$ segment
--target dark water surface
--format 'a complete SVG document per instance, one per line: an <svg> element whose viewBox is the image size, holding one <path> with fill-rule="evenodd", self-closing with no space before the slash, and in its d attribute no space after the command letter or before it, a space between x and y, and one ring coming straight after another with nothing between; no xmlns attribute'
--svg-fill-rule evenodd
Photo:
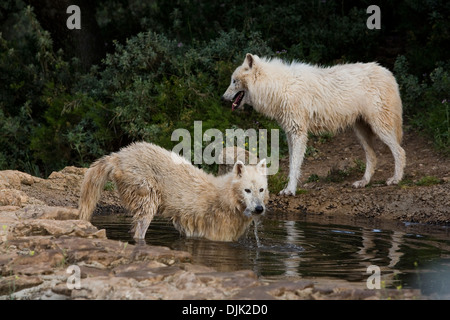
<svg viewBox="0 0 450 320"><path fill-rule="evenodd" d="M287 279L310 278L337 279L365 284L369 276L366 269L371 265L379 266L381 273L381 286L388 288L408 288L421 289L422 294L438 298L450 298L450 227L421 225L409 223L390 223L373 221L299 215L295 216L269 212L257 227L259 241L258 245L253 226L245 237L238 242L218 242L200 239L188 239L180 236L169 221L161 218L155 218L146 235L146 244L166 246L172 249L187 251L192 254L194 262L215 268L220 271L232 271L246 269L251 269L261 277L277 279ZM132 217L116 215L94 216L92 223L99 228L105 228L108 238L135 243L129 232Z"/></svg>

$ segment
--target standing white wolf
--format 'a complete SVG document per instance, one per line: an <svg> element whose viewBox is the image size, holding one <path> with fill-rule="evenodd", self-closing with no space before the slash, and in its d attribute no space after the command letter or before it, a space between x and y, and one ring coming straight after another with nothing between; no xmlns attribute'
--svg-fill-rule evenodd
<svg viewBox="0 0 450 320"><path fill-rule="evenodd" d="M324 68L296 62L288 64L278 59L259 58L257 55L247 54L243 64L232 73L231 83L221 99L232 101L232 110L245 103L252 106L256 110L277 121L285 132L287 137L290 161L288 186L279 193L285 195L295 195L301 167L307 144L308 131L317 134L323 132L335 132L352 126L366 154L366 167L364 177L352 185L356 187L363 187L368 184L374 172L376 164L376 155L373 148L373 139L376 135L389 147L394 157L395 165L395 174L387 180L387 185L396 184L402 179L405 162L405 153L400 144L402 137L402 104L397 83L391 72L375 63L365 63L345 64Z"/></svg>
<svg viewBox="0 0 450 320"><path fill-rule="evenodd" d="M176 229L188 237L200 237L220 241L234 241L243 235L255 216L260 216L264 214L269 195L267 187L266 164L265 158L253 166L246 166L238 160L230 173L217 177L206 173L194 166L181 156L150 143L134 143L118 152L103 157L94 162L85 174L79 202L80 219L89 221L108 178L114 182L120 197L128 210L134 214L133 221L134 238L143 239L154 216L157 212L171 219Z"/></svg>

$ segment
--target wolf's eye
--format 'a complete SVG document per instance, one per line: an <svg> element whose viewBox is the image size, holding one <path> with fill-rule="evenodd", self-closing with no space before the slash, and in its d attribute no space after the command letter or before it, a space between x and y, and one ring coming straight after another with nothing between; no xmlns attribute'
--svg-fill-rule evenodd
<svg viewBox="0 0 450 320"><path fill-rule="evenodd" d="M247 193L251 193L251 190L249 189L245 189L246 194Z"/></svg>
<svg viewBox="0 0 450 320"><path fill-rule="evenodd" d="M262 192L264 191L264 188L260 188L259 191Z"/></svg>
<svg viewBox="0 0 450 320"><path fill-rule="evenodd" d="M235 84L236 83L236 79L233 79L232 83Z"/></svg>

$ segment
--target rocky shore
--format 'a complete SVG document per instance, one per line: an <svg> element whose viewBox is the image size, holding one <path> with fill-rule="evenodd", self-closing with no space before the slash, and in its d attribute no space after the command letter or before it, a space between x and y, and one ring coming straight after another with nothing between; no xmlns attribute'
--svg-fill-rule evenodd
<svg viewBox="0 0 450 320"><path fill-rule="evenodd" d="M189 252L172 250L166 247L139 244L135 245L124 242L107 239L105 230L99 230L90 223L77 220L78 213L76 207L79 189L85 169L68 167L59 172L55 172L46 179L40 179L18 171L0 171L0 299L209 299L418 299L423 298L418 290L397 290L393 289L369 290L359 285L334 280L300 279L295 281L259 279L253 271L220 272L211 268L193 263ZM104 197L103 205L116 201L112 192Z"/></svg>
<svg viewBox="0 0 450 320"><path fill-rule="evenodd" d="M193 263L191 255L187 252L143 244L135 245L106 238L105 230L99 230L90 223L78 220L77 206L81 184L86 168L67 167L58 172L53 172L46 180L18 171L0 171L0 299L390 299L426 299L416 290L396 289L368 290L364 285L329 279L312 279L304 278L294 281L261 279L252 271L220 272L212 268ZM360 177L364 154L352 133L348 132L334 137L329 142L311 138L309 145L310 151L303 166L300 190L296 197L280 197L272 193L268 209L286 215L286 220L298 214L351 217L363 217L396 221L406 221L430 224L450 225L450 159L434 151L429 141L415 134L406 132L403 144L407 155L407 165L404 179L400 186L385 186L384 182L393 171L393 162L389 150L379 143L377 147L378 165L372 183L364 189L353 189L350 184ZM105 189L97 210L125 214L115 191ZM281 159L280 168L286 173L288 169L288 158Z"/></svg>

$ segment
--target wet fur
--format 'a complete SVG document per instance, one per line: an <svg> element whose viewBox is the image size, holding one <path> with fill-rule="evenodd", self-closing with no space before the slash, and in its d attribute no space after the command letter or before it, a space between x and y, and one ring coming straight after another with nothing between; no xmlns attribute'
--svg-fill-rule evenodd
<svg viewBox="0 0 450 320"><path fill-rule="evenodd" d="M265 208L268 198L265 159L255 166L245 166L239 160L234 166L232 172L218 177L208 174L194 166L180 156L150 143L134 143L118 152L103 157L93 163L86 173L83 181L79 203L80 220L90 220L105 184L109 179L114 182L123 204L133 215L133 227L134 237L142 240L154 216L158 213L170 218L178 231L188 237L198 237L221 241L234 241L242 236L252 221L255 207L259 205ZM243 190L251 189L250 195Z"/></svg>
<svg viewBox="0 0 450 320"><path fill-rule="evenodd" d="M308 138L308 131L317 134L325 132L335 133L349 127L353 128L366 154L366 170L362 179L354 183L353 187L363 187L368 184L375 170L376 156L373 146L373 138L378 137L389 147L394 157L395 169L394 176L387 180L387 185L396 184L402 179L406 158L404 150L400 145L402 138L402 104L397 83L391 72L375 63L366 63L344 64L325 68L297 62L286 63L278 59L265 59L248 53L243 63L234 71L230 85L223 96L223 99L232 101L238 92L245 91L241 105L247 103L257 111L277 121L286 133L289 148L290 164L288 185L279 194L295 195L296 190Z"/></svg>

